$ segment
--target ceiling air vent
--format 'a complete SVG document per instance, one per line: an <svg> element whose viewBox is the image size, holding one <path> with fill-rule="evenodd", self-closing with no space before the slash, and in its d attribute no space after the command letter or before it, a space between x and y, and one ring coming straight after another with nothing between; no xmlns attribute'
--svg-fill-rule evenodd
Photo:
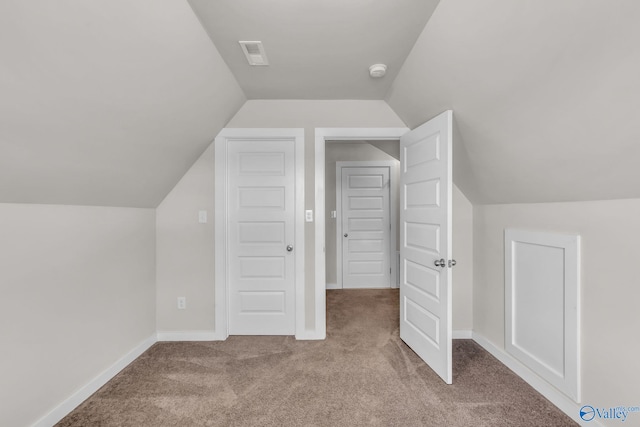
<svg viewBox="0 0 640 427"><path fill-rule="evenodd" d="M265 66L269 65L264 48L261 41L239 41L242 49L250 65L255 66Z"/></svg>

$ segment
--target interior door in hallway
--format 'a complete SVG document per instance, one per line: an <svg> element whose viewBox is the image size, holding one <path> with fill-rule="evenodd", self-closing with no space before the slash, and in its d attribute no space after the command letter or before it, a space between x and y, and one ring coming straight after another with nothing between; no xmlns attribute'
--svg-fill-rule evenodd
<svg viewBox="0 0 640 427"><path fill-rule="evenodd" d="M342 250L342 282L344 288L390 288L391 271L390 254L390 233L391 229L390 212L390 167L342 167L341 172Z"/></svg>
<svg viewBox="0 0 640 427"><path fill-rule="evenodd" d="M452 320L451 267L456 264L451 258L452 248L452 111L447 111L401 137L401 192L400 226L401 230L400 327L400 336L446 383L452 384Z"/></svg>
<svg viewBox="0 0 640 427"><path fill-rule="evenodd" d="M229 281L229 333L233 335L293 335L295 331L295 259L293 254L295 237L295 140L284 140L246 141L238 140L229 144L228 159L228 219Z"/></svg>

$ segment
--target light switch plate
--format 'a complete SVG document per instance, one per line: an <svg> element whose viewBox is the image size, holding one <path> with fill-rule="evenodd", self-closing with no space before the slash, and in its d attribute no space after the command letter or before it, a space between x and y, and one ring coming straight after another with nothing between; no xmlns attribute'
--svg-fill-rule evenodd
<svg viewBox="0 0 640 427"><path fill-rule="evenodd" d="M199 223L207 223L207 212L206 210L202 210L198 212L198 215Z"/></svg>
<svg viewBox="0 0 640 427"><path fill-rule="evenodd" d="M335 219L336 217L337 219L337 213L334 209L332 212L331 210L331 218Z"/></svg>

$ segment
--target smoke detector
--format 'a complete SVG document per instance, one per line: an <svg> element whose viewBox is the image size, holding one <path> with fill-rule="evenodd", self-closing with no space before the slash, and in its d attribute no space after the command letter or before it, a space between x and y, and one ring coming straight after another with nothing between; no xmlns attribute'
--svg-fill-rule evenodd
<svg viewBox="0 0 640 427"><path fill-rule="evenodd" d="M263 45L261 41L238 41L247 59L249 64L253 66L265 66L269 65Z"/></svg>
<svg viewBox="0 0 640 427"><path fill-rule="evenodd" d="M370 65L369 70L370 76L373 78L379 78L383 77L386 73L387 67L385 64L375 64L371 66Z"/></svg>

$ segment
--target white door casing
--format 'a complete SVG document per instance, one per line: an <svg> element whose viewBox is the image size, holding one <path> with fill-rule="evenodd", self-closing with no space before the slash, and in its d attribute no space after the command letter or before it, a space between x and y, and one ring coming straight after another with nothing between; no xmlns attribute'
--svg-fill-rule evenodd
<svg viewBox="0 0 640 427"><path fill-rule="evenodd" d="M447 111L401 137L401 182L400 237L401 241L400 319L400 337L448 384L452 384L452 301L451 297L452 177L452 111Z"/></svg>
<svg viewBox="0 0 640 427"><path fill-rule="evenodd" d="M390 178L391 172L389 166L370 167L339 167L341 192L338 208L340 225L338 238L341 245L342 287L347 288L390 288L391 270L391 251Z"/></svg>
<svg viewBox="0 0 640 427"><path fill-rule="evenodd" d="M314 230L315 241L314 248L314 264L315 268L313 293L315 314L313 320L313 328L306 331L305 336L309 339L324 339L326 335L326 258L325 247L326 243L325 226L325 155L327 141L364 141L399 140L400 136L406 133L409 129L402 127L397 128L315 128L315 162L314 166L315 176L315 197L316 219Z"/></svg>
<svg viewBox="0 0 640 427"><path fill-rule="evenodd" d="M302 267L304 262L303 215L304 206L303 133L302 129L224 129L216 139L216 334L222 339L229 335L298 335L304 328L304 276Z"/></svg>

